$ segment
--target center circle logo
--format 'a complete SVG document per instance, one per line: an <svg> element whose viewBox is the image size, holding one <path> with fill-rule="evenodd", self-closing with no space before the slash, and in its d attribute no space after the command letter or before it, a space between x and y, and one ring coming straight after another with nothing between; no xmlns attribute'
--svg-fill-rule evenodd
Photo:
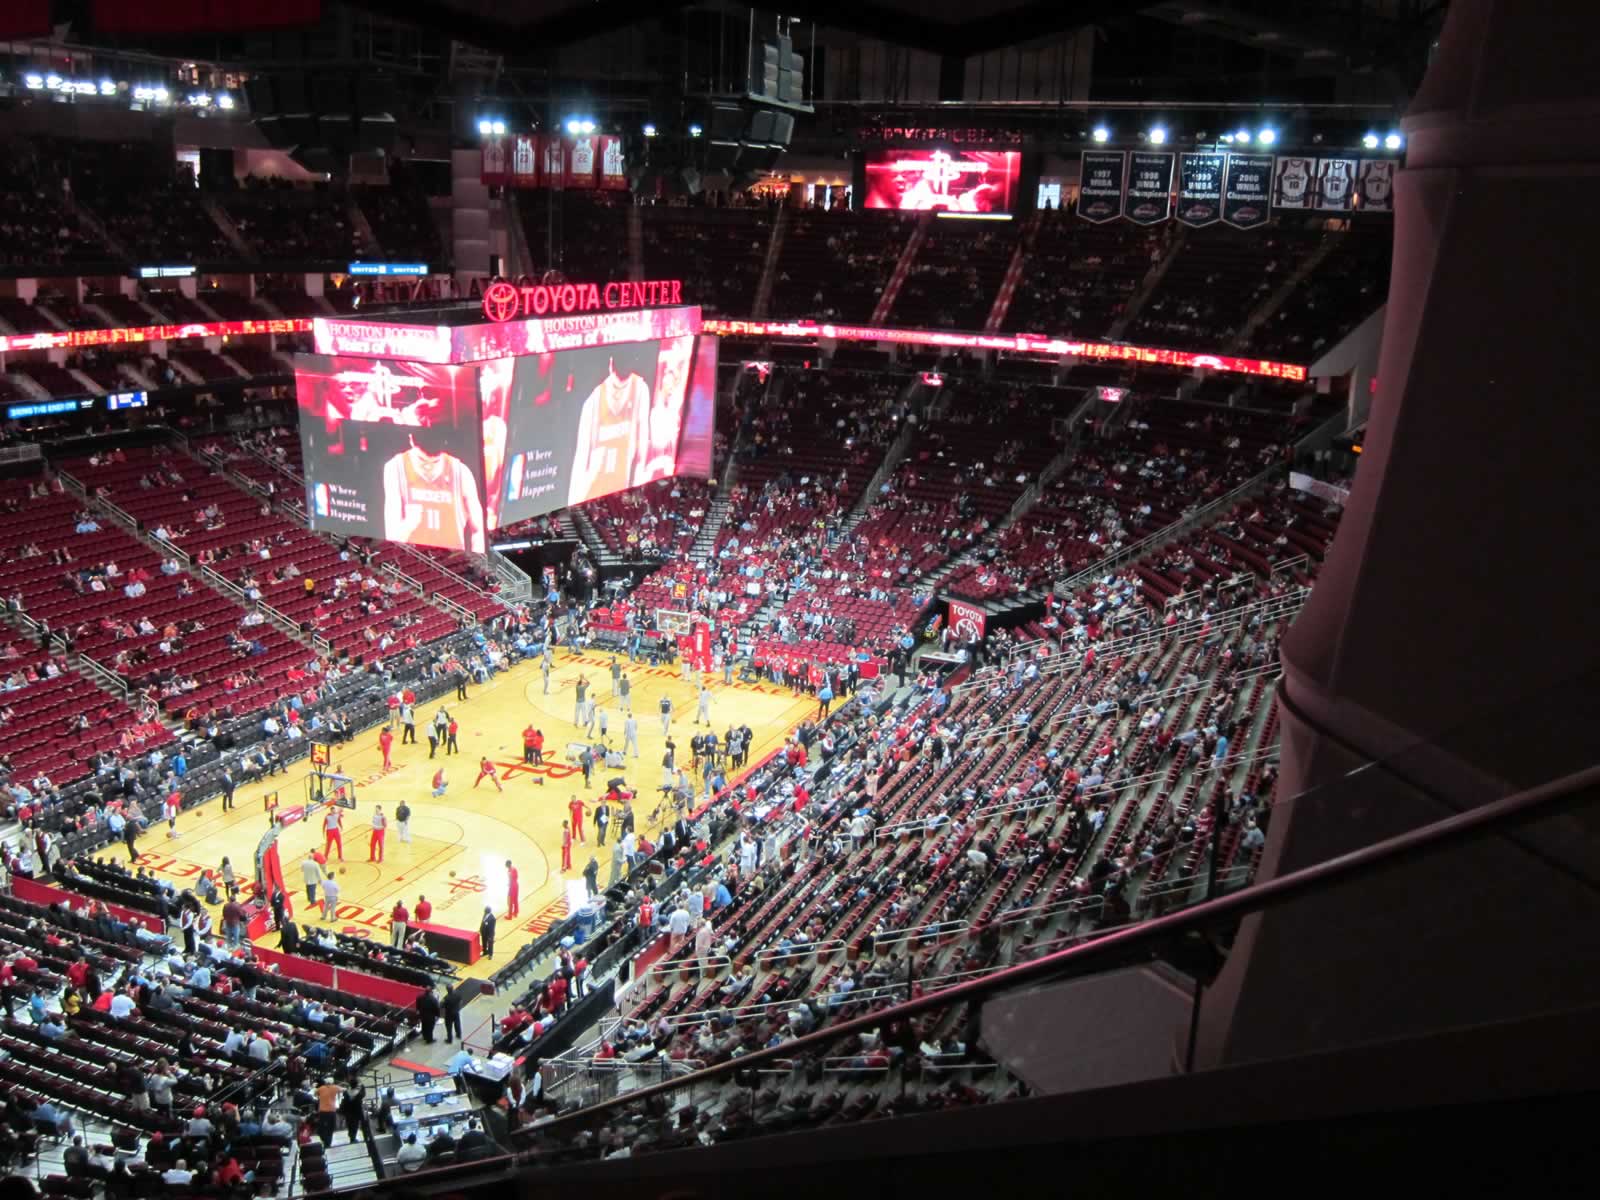
<svg viewBox="0 0 1600 1200"><path fill-rule="evenodd" d="M483 309L485 314L491 321L502 322L510 320L517 315L520 299L518 289L509 282L500 279L489 284L483 295Z"/></svg>

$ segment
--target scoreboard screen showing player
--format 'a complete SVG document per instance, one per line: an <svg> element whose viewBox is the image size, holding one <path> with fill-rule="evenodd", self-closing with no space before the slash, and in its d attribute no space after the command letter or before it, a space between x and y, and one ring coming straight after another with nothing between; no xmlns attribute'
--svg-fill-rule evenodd
<svg viewBox="0 0 1600 1200"><path fill-rule="evenodd" d="M687 403L696 392L697 343L713 341L690 335L656 340L581 348L486 362L482 398L484 465L491 529L503 526L681 473L680 446L686 426L709 422ZM695 429L691 441L697 457L707 457L699 444L711 438ZM714 349L710 370L715 377Z"/></svg>
<svg viewBox="0 0 1600 1200"><path fill-rule="evenodd" d="M936 150L910 149L871 152L865 159L864 208L906 211L940 211L981 214L1008 214L1016 211L1022 155L1016 151Z"/></svg>
<svg viewBox="0 0 1600 1200"><path fill-rule="evenodd" d="M339 535L368 537L442 548L483 552L488 530L483 500L481 435L478 417L480 365L442 365L369 358L299 355L296 362L296 389L307 491L306 508L311 528Z"/></svg>

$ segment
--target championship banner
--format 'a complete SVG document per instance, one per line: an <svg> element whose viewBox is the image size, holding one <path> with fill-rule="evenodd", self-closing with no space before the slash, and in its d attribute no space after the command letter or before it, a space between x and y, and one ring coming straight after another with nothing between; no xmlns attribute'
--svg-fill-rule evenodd
<svg viewBox="0 0 1600 1200"><path fill-rule="evenodd" d="M600 188L611 190L626 190L628 185L626 177L622 138L605 134L599 138L600 146Z"/></svg>
<svg viewBox="0 0 1600 1200"><path fill-rule="evenodd" d="M598 142L597 137L585 135L570 139L567 146L567 162L566 187L578 189L593 189L597 183L596 177L599 165Z"/></svg>
<svg viewBox="0 0 1600 1200"><path fill-rule="evenodd" d="M979 607L952 599L947 601L948 607L948 625L961 641L977 641L983 638L986 625L986 615Z"/></svg>
<svg viewBox="0 0 1600 1200"><path fill-rule="evenodd" d="M1121 218L1124 210L1124 192L1127 156L1124 152L1083 151L1080 174L1080 193L1077 208L1079 217L1094 223L1105 223Z"/></svg>
<svg viewBox="0 0 1600 1200"><path fill-rule="evenodd" d="M541 135L539 141L539 180L541 186L557 189L564 187L565 169L565 148L561 135Z"/></svg>
<svg viewBox="0 0 1600 1200"><path fill-rule="evenodd" d="M1228 155L1225 168L1222 207L1222 221L1238 229L1254 229L1266 224L1270 218L1270 200L1274 158L1270 155Z"/></svg>
<svg viewBox="0 0 1600 1200"><path fill-rule="evenodd" d="M530 134L519 134L511 137L510 172L510 185L517 188L532 188L538 186L538 168L537 141L535 136Z"/></svg>
<svg viewBox="0 0 1600 1200"><path fill-rule="evenodd" d="M1223 153L1185 153L1180 156L1176 217L1179 222L1192 227L1203 227L1220 220L1222 201L1222 187L1226 157Z"/></svg>
<svg viewBox="0 0 1600 1200"><path fill-rule="evenodd" d="M1394 160L1361 160L1358 181L1359 206L1362 212L1392 213L1393 209L1393 182L1395 166Z"/></svg>
<svg viewBox="0 0 1600 1200"><path fill-rule="evenodd" d="M1126 207L1128 219L1137 224L1152 225L1169 220L1172 210L1172 190L1175 155L1171 153L1157 153L1134 151L1131 155Z"/></svg>
<svg viewBox="0 0 1600 1200"><path fill-rule="evenodd" d="M1314 198L1313 183L1317 176L1317 160L1300 157L1281 156L1275 159L1272 198L1274 207L1290 209L1305 209L1312 206Z"/></svg>
<svg viewBox="0 0 1600 1200"><path fill-rule="evenodd" d="M507 139L503 137L489 137L484 139L481 148L481 182L487 186L504 186L509 180L509 168Z"/></svg>
<svg viewBox="0 0 1600 1200"><path fill-rule="evenodd" d="M1324 158L1319 161L1317 173L1316 206L1319 210L1348 212L1352 207L1357 169L1357 160L1352 158Z"/></svg>

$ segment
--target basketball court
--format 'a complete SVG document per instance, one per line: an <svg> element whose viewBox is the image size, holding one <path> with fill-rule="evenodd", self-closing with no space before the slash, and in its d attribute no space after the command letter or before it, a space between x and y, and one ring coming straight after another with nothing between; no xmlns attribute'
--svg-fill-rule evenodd
<svg viewBox="0 0 1600 1200"><path fill-rule="evenodd" d="M653 835L663 822L649 820L659 801L664 744L658 703L664 694L673 700L672 736L686 770L697 711L697 687L683 678L680 667L651 667L622 660L639 729L639 756L620 770L597 764L587 790L580 770L566 762L567 744L583 738L574 720L576 680L588 676L592 697L609 718L609 744L621 747L624 716L612 688L610 654L556 652L547 696L537 658L527 660L482 685L471 685L466 703L449 696L417 709L418 745L392 745L390 771L384 772L376 727L332 749L331 768L355 780L356 808L345 813L342 863L335 852L329 866L338 873L340 901L333 926L341 932L388 941L388 914L399 899L412 911L421 895L433 903L432 923L476 930L486 904L498 915L495 956L460 970L467 977L484 977L509 961L517 949L567 915L565 879L579 879L591 853L597 857L602 888L610 876L610 844L596 851L593 826L586 828L587 844L574 844L572 873L561 873L561 825L576 794L592 805L618 773L635 792L636 829ZM234 809L224 812L219 798L179 818L179 838L166 840L164 824L152 827L141 840L141 863L183 887L227 856L240 878L253 878L255 849L268 828L271 793L283 809L305 803L310 765L303 761L267 780L238 788ZM710 724L720 738L730 725L747 724L755 734L748 763L761 762L817 704L772 684L723 684L720 676L706 676L712 699ZM308 911L300 866L307 854L324 846L321 812L284 827L277 846L295 918L304 925L323 922L320 907ZM426 726L442 704L459 721L459 754L429 759ZM544 767L524 767L521 730L530 722L545 733ZM381 803L389 822L382 863L369 863L370 814ZM520 916L507 920L506 859L519 870ZM403 799L412 810L410 844L400 842L393 815ZM487 779L474 788L481 757L496 763L503 793ZM434 771L444 766L448 787L440 799L431 796ZM277 934L269 933L263 944L276 948Z"/></svg>

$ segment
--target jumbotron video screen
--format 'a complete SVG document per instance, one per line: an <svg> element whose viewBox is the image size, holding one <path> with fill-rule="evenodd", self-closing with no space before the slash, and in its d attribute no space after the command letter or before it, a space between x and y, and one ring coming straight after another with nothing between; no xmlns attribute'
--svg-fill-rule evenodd
<svg viewBox="0 0 1600 1200"><path fill-rule="evenodd" d="M326 355L302 355L297 359L296 382L310 524L317 530L481 553L492 530L676 474L710 477L714 432L717 338L687 335L450 365Z"/></svg>
<svg viewBox="0 0 1600 1200"><path fill-rule="evenodd" d="M892 150L870 153L864 161L865 181L863 208L905 211L941 211L965 214L1010 214L1015 212L1019 190L1021 155L1015 151L955 150Z"/></svg>

